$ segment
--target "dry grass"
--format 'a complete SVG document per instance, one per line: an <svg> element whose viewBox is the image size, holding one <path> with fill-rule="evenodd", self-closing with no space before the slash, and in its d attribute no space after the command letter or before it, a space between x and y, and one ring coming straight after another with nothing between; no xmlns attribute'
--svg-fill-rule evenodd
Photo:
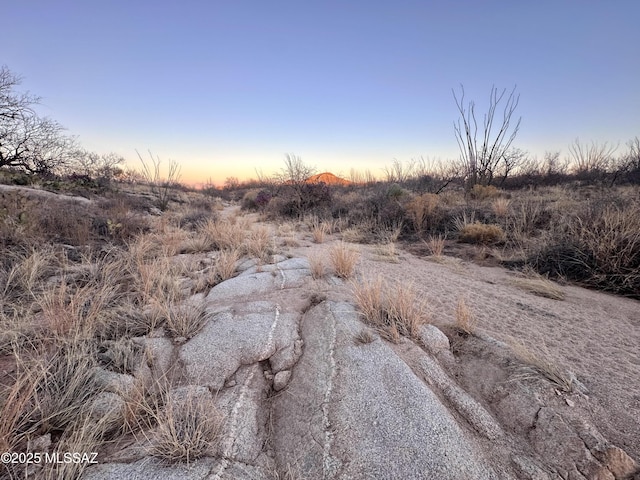
<svg viewBox="0 0 640 480"><path fill-rule="evenodd" d="M354 273L357 262L359 258L359 253L351 248L345 242L338 242L330 248L329 253L330 258L335 274L340 278L346 279L351 277Z"/></svg>
<svg viewBox="0 0 640 480"><path fill-rule="evenodd" d="M477 320L467 305L463 297L460 297L458 300L455 311L455 324L458 329L467 335L471 335L474 334L476 328Z"/></svg>
<svg viewBox="0 0 640 480"><path fill-rule="evenodd" d="M439 203L439 199L438 195L430 193L426 193L422 195L417 196L408 203L407 207L407 213L417 233L421 233L433 227L434 222L437 220L436 213Z"/></svg>
<svg viewBox="0 0 640 480"><path fill-rule="evenodd" d="M541 377L546 379L557 388L564 392L573 392L577 388L575 376L562 368L555 362L551 358L549 353L544 346L536 352L521 342L512 341L510 346L520 363L513 367L512 380L534 380Z"/></svg>
<svg viewBox="0 0 640 480"><path fill-rule="evenodd" d="M262 226L250 231L245 242L245 246L247 253L263 262L268 262L274 250L272 246L273 244L273 238L268 228Z"/></svg>
<svg viewBox="0 0 640 480"><path fill-rule="evenodd" d="M217 273L220 278L220 282L233 277L236 271L237 263L240 258L240 252L236 249L232 249L228 250L222 251L218 254L215 265Z"/></svg>
<svg viewBox="0 0 640 480"><path fill-rule="evenodd" d="M386 261L392 263L398 263L398 255L395 243L384 243L375 246L375 252L380 258L381 256L380 260Z"/></svg>
<svg viewBox="0 0 640 480"><path fill-rule="evenodd" d="M196 335L204 325L206 320L205 313L203 305L196 305L189 302L185 302L181 304L162 304L158 306L168 331L171 336L176 337L180 337L188 339Z"/></svg>
<svg viewBox="0 0 640 480"><path fill-rule="evenodd" d="M313 279L320 279L325 277L326 271L324 260L320 255L316 254L309 254L307 257L310 267L311 274Z"/></svg>
<svg viewBox="0 0 640 480"><path fill-rule="evenodd" d="M373 279L369 279L359 283L354 283L353 291L356 303L366 322L373 326L386 338L394 342L398 342L401 335L417 337L420 327L428 322L424 301L420 299L419 295L413 286L400 283L391 286L379 276Z"/></svg>
<svg viewBox="0 0 640 480"><path fill-rule="evenodd" d="M445 242L445 238L441 234L436 236L429 236L428 240L424 242L428 250L432 256L437 258L441 258L444 250Z"/></svg>
<svg viewBox="0 0 640 480"><path fill-rule="evenodd" d="M536 295L556 300L564 300L566 295L563 289L554 282L551 281L546 277L539 274L529 267L523 273L523 277L514 279L513 284L517 287Z"/></svg>
<svg viewBox="0 0 640 480"><path fill-rule="evenodd" d="M363 345L371 343L375 340L375 336L368 328L362 328L354 337L354 342L358 345Z"/></svg>
<svg viewBox="0 0 640 480"><path fill-rule="evenodd" d="M222 416L217 410L212 399L205 395L197 395L190 391L178 396L175 391L164 396L164 407L154 416L158 426L153 433L151 440L150 454L169 463L190 462L207 455L214 454L222 438Z"/></svg>
<svg viewBox="0 0 640 480"><path fill-rule="evenodd" d="M504 232L500 226L496 224L484 224L477 222L466 225L460 230L459 235L460 241L469 243L484 244L494 244L505 240L505 236Z"/></svg>
<svg viewBox="0 0 640 480"><path fill-rule="evenodd" d="M325 222L320 222L315 218L312 223L311 229L312 237L314 243L320 243L318 244L324 243L326 236L329 232L329 227Z"/></svg>
<svg viewBox="0 0 640 480"><path fill-rule="evenodd" d="M502 218L506 217L509 211L510 200L504 197L500 197L493 200L491 207L493 212L496 217Z"/></svg>
<svg viewBox="0 0 640 480"><path fill-rule="evenodd" d="M241 248L244 242L247 229L245 224L240 224L240 221L233 222L232 220L222 219L217 221L210 219L200 226L199 231L208 237L214 247L221 250L237 250Z"/></svg>

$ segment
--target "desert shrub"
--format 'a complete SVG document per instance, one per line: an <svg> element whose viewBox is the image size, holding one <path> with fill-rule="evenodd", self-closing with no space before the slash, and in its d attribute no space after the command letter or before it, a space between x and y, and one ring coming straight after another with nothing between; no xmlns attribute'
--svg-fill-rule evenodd
<svg viewBox="0 0 640 480"><path fill-rule="evenodd" d="M300 185L282 185L277 195L269 204L269 210L272 215L281 216L291 218L299 218L307 214L312 214L322 217L327 216L331 209L332 196L330 187L324 183L308 183ZM280 199L277 203L272 201L276 198Z"/></svg>
<svg viewBox="0 0 640 480"><path fill-rule="evenodd" d="M37 215L37 220L40 229L48 240L74 245L81 245L85 244L89 241L91 234L91 220L89 211L86 207L81 205L70 204L64 206L60 205L50 207L44 206L38 211L35 210L31 213Z"/></svg>
<svg viewBox="0 0 640 480"><path fill-rule="evenodd" d="M468 243L485 244L492 244L500 242L504 240L505 236L503 229L499 225L493 224L483 224L478 222L474 222L463 226L459 233L459 237L460 241Z"/></svg>
<svg viewBox="0 0 640 480"><path fill-rule="evenodd" d="M563 277L605 290L640 298L640 204L636 201L630 205L622 206L612 203L598 202L587 205L584 210L576 215L567 215L562 225L555 229L550 240L533 256L532 263L539 272Z"/></svg>
<svg viewBox="0 0 640 480"><path fill-rule="evenodd" d="M408 192L397 183L392 183L388 188L386 192L386 196L390 199L394 200L398 200L404 196L408 195Z"/></svg>
<svg viewBox="0 0 640 480"><path fill-rule="evenodd" d="M442 217L442 213L439 208L439 197L431 193L427 193L417 196L407 203L406 208L407 215L411 222L416 232L421 233L434 229Z"/></svg>
<svg viewBox="0 0 640 480"><path fill-rule="evenodd" d="M499 191L495 186L489 185L485 186L480 184L475 184L469 192L470 198L476 200L488 200L493 199L499 196Z"/></svg>
<svg viewBox="0 0 640 480"><path fill-rule="evenodd" d="M92 229L94 234L104 237L112 241L119 242L125 242L144 232L149 231L150 227L146 217L132 209L130 204L125 197L120 197L115 199L99 202L92 219Z"/></svg>
<svg viewBox="0 0 640 480"><path fill-rule="evenodd" d="M260 191L256 189L253 189L246 192L243 197L241 203L241 208L244 210L257 210L258 206L256 202L256 199Z"/></svg>
<svg viewBox="0 0 640 480"><path fill-rule="evenodd" d="M272 198L272 197L271 193L265 190L260 190L257 194L255 198L255 203L256 207L260 209L264 209L269 203Z"/></svg>

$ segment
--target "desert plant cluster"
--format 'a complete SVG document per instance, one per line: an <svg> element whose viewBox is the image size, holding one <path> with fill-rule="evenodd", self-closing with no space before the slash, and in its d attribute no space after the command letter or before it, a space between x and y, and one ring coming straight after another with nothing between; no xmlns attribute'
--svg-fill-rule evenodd
<svg viewBox="0 0 640 480"><path fill-rule="evenodd" d="M274 253L270 232L242 216L220 214L220 201L196 192L171 191L171 208L159 215L152 190L142 187L110 187L108 195L86 194L93 199L85 202L39 189L9 189L0 191L0 347L3 371L0 382L0 440L2 451L100 451L127 437L144 438L153 430L153 441L149 440L149 454L170 462L191 461L215 449L222 419L217 416L208 399L190 395L176 399L169 387L171 379L143 374L150 357L138 338L160 334L179 343L188 340L202 328L205 317L202 304L192 298L234 275L240 257L254 258L259 265ZM10 476L21 477L30 473L46 478L76 478L85 464L45 464L37 472L8 465ZM103 378L111 374L135 374L136 383L114 393Z"/></svg>

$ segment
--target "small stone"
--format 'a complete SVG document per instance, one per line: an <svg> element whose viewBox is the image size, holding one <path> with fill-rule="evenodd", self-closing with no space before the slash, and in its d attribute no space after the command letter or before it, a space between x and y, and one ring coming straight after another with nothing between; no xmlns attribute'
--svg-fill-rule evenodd
<svg viewBox="0 0 640 480"><path fill-rule="evenodd" d="M274 377L273 386L274 386L274 390L279 391L286 387L291 377L291 370L284 370L277 373Z"/></svg>
<svg viewBox="0 0 640 480"><path fill-rule="evenodd" d="M565 401L568 406L573 408L575 406L575 402L567 398L566 397Z"/></svg>

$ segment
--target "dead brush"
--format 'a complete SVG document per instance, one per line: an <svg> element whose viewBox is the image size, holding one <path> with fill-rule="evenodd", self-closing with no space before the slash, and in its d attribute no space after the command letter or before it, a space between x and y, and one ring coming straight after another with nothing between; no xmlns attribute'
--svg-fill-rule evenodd
<svg viewBox="0 0 640 480"><path fill-rule="evenodd" d="M317 254L309 254L307 257L309 263L311 274L313 279L320 279L324 277L326 273L325 265L324 260L321 256Z"/></svg>
<svg viewBox="0 0 640 480"><path fill-rule="evenodd" d="M511 381L534 380L544 378L561 391L569 393L575 391L578 386L574 375L560 367L557 363L553 361L546 347L542 346L542 349L537 352L532 349L527 347L524 343L516 341L511 341L510 346L516 357L517 363L512 366L512 370Z"/></svg>
<svg viewBox="0 0 640 480"><path fill-rule="evenodd" d="M424 301L420 299L417 292L413 286L400 283L391 286L378 275L376 278L354 283L353 292L357 306L366 322L375 328L386 338L395 343L399 341L401 335L413 337L418 335L420 327L428 322Z"/></svg>
<svg viewBox="0 0 640 480"><path fill-rule="evenodd" d="M101 388L96 378L96 363L89 345L77 339L70 340L60 340L55 351L52 356L43 355L32 367L33 378L38 380L35 395L35 406L40 418L39 425L39 431L45 433L54 430L64 430L78 419L84 408L101 392Z"/></svg>
<svg viewBox="0 0 640 480"><path fill-rule="evenodd" d="M509 211L510 200L506 198L502 197L498 197L492 201L491 207L493 212L496 217L502 218L506 217Z"/></svg>
<svg viewBox="0 0 640 480"><path fill-rule="evenodd" d="M426 193L422 195L414 197L407 205L407 212L416 232L420 234L432 227L435 222L439 220L437 213L437 211L439 204L439 199L438 195L431 193Z"/></svg>
<svg viewBox="0 0 640 480"><path fill-rule="evenodd" d="M245 248L248 254L258 259L263 262L268 262L270 256L273 252L272 243L273 245L273 237L266 227L261 226L250 231L245 241Z"/></svg>
<svg viewBox="0 0 640 480"><path fill-rule="evenodd" d="M430 235L427 241L423 241L429 252L433 257L437 258L441 258L444 250L445 244L445 237L440 234L436 236Z"/></svg>
<svg viewBox="0 0 640 480"><path fill-rule="evenodd" d="M476 329L477 320L467 305L463 297L460 297L458 300L455 311L455 325L457 329L466 335L473 335Z"/></svg>
<svg viewBox="0 0 640 480"><path fill-rule="evenodd" d="M347 246L347 244L343 242L338 242L330 248L329 255L335 274L340 278L346 279L351 277L354 272L356 264L359 258L359 253Z"/></svg>
<svg viewBox="0 0 640 480"><path fill-rule="evenodd" d="M196 335L202 328L206 321L204 306L200 304L194 304L190 302L185 302L181 304L169 303L161 303L156 306L161 313L162 318L170 335L174 337L180 337L188 339Z"/></svg>
<svg viewBox="0 0 640 480"><path fill-rule="evenodd" d="M505 240L505 234L502 228L496 224L484 224L477 222L466 225L459 231L459 238L461 242L480 244L494 244Z"/></svg>
<svg viewBox="0 0 640 480"><path fill-rule="evenodd" d="M232 250L241 248L245 239L246 228L238 222L232 223L230 220L222 219L218 221L209 220L200 226L199 230L210 239L212 244L219 250Z"/></svg>
<svg viewBox="0 0 640 480"><path fill-rule="evenodd" d="M517 287L538 296L544 297L556 300L564 300L566 294L558 285L550 280L546 277L536 272L530 267L523 269L522 277L513 279L513 284Z"/></svg>
<svg viewBox="0 0 640 480"><path fill-rule="evenodd" d="M150 451L151 455L169 463L188 463L207 455L213 455L221 443L223 419L221 414L217 410L213 401L207 394L197 394L191 391L187 391L180 395L175 391L165 393L163 400L164 407L158 409L154 419L157 426L152 433Z"/></svg>

